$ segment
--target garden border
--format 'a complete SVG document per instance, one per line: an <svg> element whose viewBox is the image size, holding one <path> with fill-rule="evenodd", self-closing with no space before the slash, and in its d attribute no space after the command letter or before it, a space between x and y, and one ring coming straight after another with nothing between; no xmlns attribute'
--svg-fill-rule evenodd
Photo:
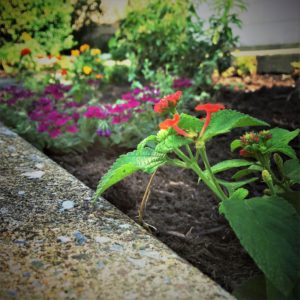
<svg viewBox="0 0 300 300"><path fill-rule="evenodd" d="M94 207L90 202L93 191L46 156L0 123L0 240L0 299L16 298L21 299L124 299L128 300L139 299L195 299L199 300L235 299L231 295L206 276L152 236L103 198Z"/></svg>

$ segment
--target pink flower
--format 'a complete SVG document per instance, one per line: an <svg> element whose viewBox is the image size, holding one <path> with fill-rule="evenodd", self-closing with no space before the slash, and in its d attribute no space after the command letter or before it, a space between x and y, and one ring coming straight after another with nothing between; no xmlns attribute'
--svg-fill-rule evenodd
<svg viewBox="0 0 300 300"><path fill-rule="evenodd" d="M63 117L61 118L56 120L54 123L56 126L62 126L66 124L70 119L71 121L71 117Z"/></svg>
<svg viewBox="0 0 300 300"><path fill-rule="evenodd" d="M103 111L100 107L94 106L90 106L84 114L85 117L88 118L92 118L105 119L107 117L107 113Z"/></svg>
<svg viewBox="0 0 300 300"><path fill-rule="evenodd" d="M59 136L60 134L61 136L61 130L57 128L55 128L53 129L48 132L50 137L53 138L55 138Z"/></svg>
<svg viewBox="0 0 300 300"><path fill-rule="evenodd" d="M119 116L115 116L112 118L112 122L110 122L114 125L127 122L130 119L131 115L117 115Z"/></svg>
<svg viewBox="0 0 300 300"><path fill-rule="evenodd" d="M66 132L75 133L79 131L78 127L74 124L70 126L69 125L66 129Z"/></svg>

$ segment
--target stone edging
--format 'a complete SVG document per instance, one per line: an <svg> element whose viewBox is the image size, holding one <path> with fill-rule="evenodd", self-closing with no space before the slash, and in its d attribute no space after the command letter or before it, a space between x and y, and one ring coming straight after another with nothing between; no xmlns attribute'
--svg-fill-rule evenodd
<svg viewBox="0 0 300 300"><path fill-rule="evenodd" d="M126 300L143 299L190 299L205 300L234 299L231 295L152 236L105 200L101 199L97 207L92 206L89 201L93 192L81 182L32 146L0 123L0 274L0 299L122 299Z"/></svg>

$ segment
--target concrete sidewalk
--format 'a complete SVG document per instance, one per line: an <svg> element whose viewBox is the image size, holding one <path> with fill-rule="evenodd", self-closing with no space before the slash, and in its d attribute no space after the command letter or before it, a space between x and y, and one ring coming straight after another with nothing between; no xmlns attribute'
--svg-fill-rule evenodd
<svg viewBox="0 0 300 300"><path fill-rule="evenodd" d="M124 299L128 300L141 299L195 299L200 300L235 299L215 283L160 242L102 198L96 206L91 205L90 200L93 192L81 182L7 128L0 124L0 293L0 299Z"/></svg>

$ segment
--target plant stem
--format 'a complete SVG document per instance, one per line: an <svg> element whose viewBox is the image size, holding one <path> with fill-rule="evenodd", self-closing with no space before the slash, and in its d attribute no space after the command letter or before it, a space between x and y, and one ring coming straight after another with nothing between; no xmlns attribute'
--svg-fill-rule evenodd
<svg viewBox="0 0 300 300"><path fill-rule="evenodd" d="M206 168L210 176L210 178L213 182L220 194L221 196L222 194L222 200L229 198L227 196L222 189L220 185L217 181L216 178L213 173L208 159L206 151L205 146L204 146L200 148L200 154Z"/></svg>
<svg viewBox="0 0 300 300"><path fill-rule="evenodd" d="M217 195L217 196L221 201L227 198L223 191L221 194L214 182L208 178L206 176L203 171L199 166L197 162L194 157L192 160L187 157L180 149L176 148L174 151L179 158L180 158L186 163L187 167L191 168L205 184L209 187L211 191Z"/></svg>
<svg viewBox="0 0 300 300"><path fill-rule="evenodd" d="M189 145L186 145L186 148L188 153L191 160L194 160L194 156L191 150Z"/></svg>
<svg viewBox="0 0 300 300"><path fill-rule="evenodd" d="M146 188L145 192L142 199L138 212L138 219L140 224L143 224L143 218L146 205L150 195L150 188L155 175L157 171L157 169L151 176Z"/></svg>

